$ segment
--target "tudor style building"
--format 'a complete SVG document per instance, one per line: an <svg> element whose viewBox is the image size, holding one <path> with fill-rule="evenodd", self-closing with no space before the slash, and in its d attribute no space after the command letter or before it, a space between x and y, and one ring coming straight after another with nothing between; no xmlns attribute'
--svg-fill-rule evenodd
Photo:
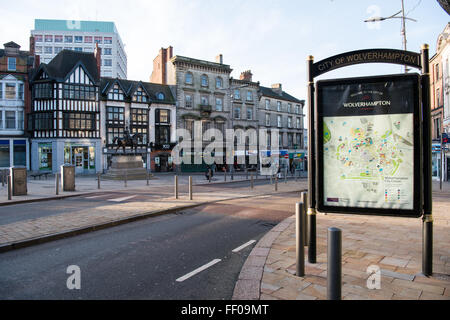
<svg viewBox="0 0 450 320"><path fill-rule="evenodd" d="M165 172L173 170L171 154L171 150L175 145L176 106L174 96L169 86L160 84L111 78L102 78L100 87L101 97L100 105L102 122L101 129L101 134L103 138L103 168L107 170L114 154L123 154L123 150L117 148L114 142L114 138L123 136L126 129L131 134L142 134L143 139L138 142L137 154L142 156L144 167L148 168L149 162L151 172ZM135 152L128 149L124 152Z"/></svg>
<svg viewBox="0 0 450 320"><path fill-rule="evenodd" d="M33 75L30 82L32 93L32 110L28 117L28 129L32 138L31 149L31 170L40 171L58 172L61 165L66 164L74 164L76 173L93 173L101 171L101 153L100 112L98 100L100 49L94 53L86 53L67 50L62 50L47 64L42 62Z"/></svg>
<svg viewBox="0 0 450 320"><path fill-rule="evenodd" d="M12 166L26 166L28 170L30 167L29 158L29 142L26 133L26 125L24 119L29 110L30 100L29 81L29 73L34 63L34 59L33 52L24 51L20 50L20 46L12 41L4 44L4 49L0 49L0 169L6 169ZM30 40L30 47L33 48L33 37Z"/></svg>

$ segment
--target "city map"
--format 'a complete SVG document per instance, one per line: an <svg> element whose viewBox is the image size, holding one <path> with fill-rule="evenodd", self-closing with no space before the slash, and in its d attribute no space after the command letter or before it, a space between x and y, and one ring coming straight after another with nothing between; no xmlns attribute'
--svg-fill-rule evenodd
<svg viewBox="0 0 450 320"><path fill-rule="evenodd" d="M343 206L369 208L374 207L380 208L407 209L413 209L413 172L414 164L413 141L413 114L406 113L400 114L361 116L324 117L323 128L324 198L324 206Z"/></svg>

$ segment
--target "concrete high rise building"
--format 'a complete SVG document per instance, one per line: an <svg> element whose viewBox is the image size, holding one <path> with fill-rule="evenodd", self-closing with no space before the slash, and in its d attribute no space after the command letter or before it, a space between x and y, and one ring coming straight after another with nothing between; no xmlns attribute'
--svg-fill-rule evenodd
<svg viewBox="0 0 450 320"><path fill-rule="evenodd" d="M72 50L82 52L94 52L97 43L102 50L101 63L101 76L126 79L127 77L127 58L122 41L114 22L90 21L55 20L39 19L35 19L35 23L34 30L31 30L31 34L35 39L35 54L40 56L40 61L44 63L49 63L58 53L64 49Z"/></svg>

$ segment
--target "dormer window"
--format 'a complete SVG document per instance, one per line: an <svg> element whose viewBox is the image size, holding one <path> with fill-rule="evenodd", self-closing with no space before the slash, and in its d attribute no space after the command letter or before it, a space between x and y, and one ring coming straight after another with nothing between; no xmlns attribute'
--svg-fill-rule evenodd
<svg viewBox="0 0 450 320"><path fill-rule="evenodd" d="M118 84L115 84L113 88L108 94L108 99L111 100L123 100L124 98L122 91L119 86Z"/></svg>
<svg viewBox="0 0 450 320"><path fill-rule="evenodd" d="M157 94L157 99L160 100L164 100L165 99L165 95L161 92Z"/></svg>
<svg viewBox="0 0 450 320"><path fill-rule="evenodd" d="M133 101L138 102L144 102L144 103L148 101L148 98L145 92L142 88L143 87L139 87L136 91L133 97Z"/></svg>

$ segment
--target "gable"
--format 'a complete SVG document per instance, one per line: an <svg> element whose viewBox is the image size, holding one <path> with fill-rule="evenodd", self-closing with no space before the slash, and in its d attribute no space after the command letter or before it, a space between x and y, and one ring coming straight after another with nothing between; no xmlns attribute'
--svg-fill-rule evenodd
<svg viewBox="0 0 450 320"><path fill-rule="evenodd" d="M87 72L85 70L82 64L78 64L71 73L69 73L65 81L67 83L83 84L88 85L94 85L94 84L91 79Z"/></svg>

